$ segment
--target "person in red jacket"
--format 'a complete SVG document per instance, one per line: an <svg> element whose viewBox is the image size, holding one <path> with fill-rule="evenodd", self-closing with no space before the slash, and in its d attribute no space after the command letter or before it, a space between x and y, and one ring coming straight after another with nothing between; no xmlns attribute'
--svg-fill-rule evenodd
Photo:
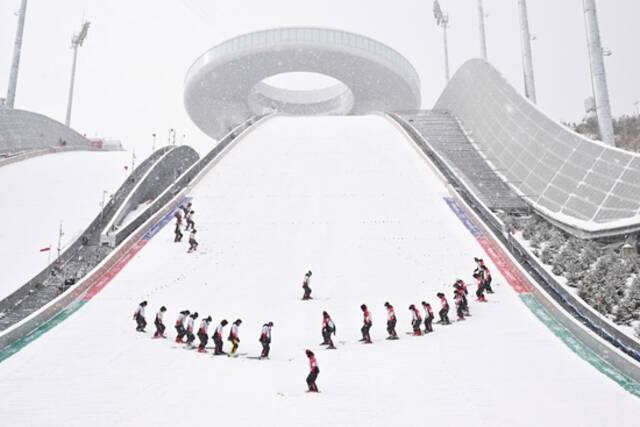
<svg viewBox="0 0 640 427"><path fill-rule="evenodd" d="M229 354L231 356L235 356L239 346L240 339L239 336L239 327L243 321L241 319L237 319L232 325L228 339L232 344L232 348Z"/></svg>
<svg viewBox="0 0 640 427"><path fill-rule="evenodd" d="M260 337L259 341L262 345L263 349L260 357L261 359L268 358L270 350L271 336L271 329L273 326L273 322L269 322L264 324L262 328Z"/></svg>
<svg viewBox="0 0 640 427"><path fill-rule="evenodd" d="M200 343L197 351L199 352L206 353L206 345L208 342L208 328L212 320L211 316L206 317L201 322L197 335L200 341Z"/></svg>
<svg viewBox="0 0 640 427"><path fill-rule="evenodd" d="M163 322L163 316L166 311L167 310L165 306L162 306L156 314L155 321L154 319L154 324L156 328L156 332L154 334L154 338L166 338L166 335L164 335L164 332L166 328Z"/></svg>
<svg viewBox="0 0 640 427"><path fill-rule="evenodd" d="M445 295L442 293L437 293L437 296L440 300L441 304L441 308L439 312L439 314L440 320L437 322L440 324L449 325L450 321L448 317L449 307L449 305Z"/></svg>
<svg viewBox="0 0 640 427"><path fill-rule="evenodd" d="M312 276L312 272L309 270L304 276L302 288L303 288L304 292L302 299L303 300L308 300L312 299L311 294L312 291L310 287L310 277Z"/></svg>
<svg viewBox="0 0 640 427"><path fill-rule="evenodd" d="M454 300L456 308L457 320L460 321L465 320L464 311L464 301L463 292L462 290L458 288L458 289L454 290Z"/></svg>
<svg viewBox="0 0 640 427"><path fill-rule="evenodd" d="M181 343L183 342L183 338L186 334L186 330L184 326L185 319L189 316L190 312L189 310L183 310L185 311L181 311L177 319L175 324L175 328L177 332L177 335L175 341L177 343Z"/></svg>
<svg viewBox="0 0 640 427"><path fill-rule="evenodd" d="M389 335L387 338L389 340L397 340L398 336L396 330L397 318L395 313L394 308L389 302L385 302L384 306L387 310L387 331Z"/></svg>
<svg viewBox="0 0 640 427"><path fill-rule="evenodd" d="M308 358L310 366L310 372L307 377L306 380L308 387L308 392L319 392L316 382L319 373L319 369L317 361L314 354L311 350L307 349L305 353Z"/></svg>
<svg viewBox="0 0 640 427"><path fill-rule="evenodd" d="M214 344L215 346L214 355L218 355L227 354L223 350L223 332L224 328L229 322L224 318L216 328L213 337Z"/></svg>
<svg viewBox="0 0 640 427"><path fill-rule="evenodd" d="M433 332L432 323L432 322L434 318L434 314L432 308L428 302L422 301L421 304L426 313L425 312L424 327L425 325L424 333L426 334L432 332Z"/></svg>
<svg viewBox="0 0 640 427"><path fill-rule="evenodd" d="M422 334L420 327L422 323L422 318L419 311L417 309L414 304L409 305L409 309L412 313L412 321L413 335L416 336L421 336Z"/></svg>
<svg viewBox="0 0 640 427"><path fill-rule="evenodd" d="M484 286L485 288L483 273L481 272L475 272L473 276L476 281L477 287L476 295L477 297L477 301L482 302L487 302L487 301L484 295Z"/></svg>
<svg viewBox="0 0 640 427"><path fill-rule="evenodd" d="M470 314L467 297L468 293L468 289L466 283L462 279L458 279L454 284L454 289L461 293L462 303L462 309L465 316L470 316Z"/></svg>
<svg viewBox="0 0 640 427"><path fill-rule="evenodd" d="M361 342L368 344L372 343L370 335L370 329L372 325L372 319L369 311L366 305L363 303L360 307L363 313L363 325L361 329L362 337Z"/></svg>

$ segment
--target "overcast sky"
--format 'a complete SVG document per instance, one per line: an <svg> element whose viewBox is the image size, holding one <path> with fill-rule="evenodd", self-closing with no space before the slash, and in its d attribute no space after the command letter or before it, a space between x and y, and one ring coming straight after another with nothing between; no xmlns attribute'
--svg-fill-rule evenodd
<svg viewBox="0 0 640 427"><path fill-rule="evenodd" d="M92 23L88 36L80 51L72 127L90 136L110 136L143 150L150 150L152 133L156 132L165 139L169 128L178 128L179 138L200 146L211 142L190 122L184 110L182 96L184 75L190 65L205 50L231 37L252 31L282 26L319 26L346 30L369 36L389 45L407 57L419 73L422 81L423 108L432 107L444 84L442 36L433 19L431 0L132 0L29 0L16 107L45 114L60 121L64 121L72 55L70 40L73 33L77 32L84 17ZM591 93L582 6L582 0L528 0L530 24L534 36L533 51L539 106L554 119L579 122L583 115L583 102ZM640 38L640 3L636 0L598 0L603 45L615 53L606 62L614 116L634 112L633 103L640 99L640 64L637 45ZM522 92L522 77L517 0L485 0L489 60ZM477 0L440 0L442 8L450 14L450 45L451 67L454 71L468 59L479 56ZM20 0L0 0L0 97L6 93L17 19L13 13L19 9Z"/></svg>

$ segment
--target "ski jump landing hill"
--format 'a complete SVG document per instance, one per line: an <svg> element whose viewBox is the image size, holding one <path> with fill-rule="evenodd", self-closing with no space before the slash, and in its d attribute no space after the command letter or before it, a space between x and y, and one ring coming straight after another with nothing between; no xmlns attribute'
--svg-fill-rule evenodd
<svg viewBox="0 0 640 427"><path fill-rule="evenodd" d="M58 425L170 425L205 422L216 416L240 425L391 425L418 420L445 425L606 425L615 416L617 425L635 426L640 413L637 397L640 393L632 339L613 345L593 331L612 327L606 323L585 326L531 266L516 255L500 229L494 209L524 210L529 206L490 168L481 169L481 177L467 168L483 160L468 137L474 130L460 127L453 111L418 112L409 96L401 114L354 117L270 117L236 128L177 180L188 184L178 190L117 247L108 259L56 302L63 302L56 318L36 322L55 302L13 327L14 331L30 320L38 330L24 330L24 339L10 350L21 351L0 363L0 391L3 397L3 419L11 424ZM243 318L241 351L257 355L259 327L269 319L275 323L271 360L222 359L183 350L181 346L134 332L131 311L143 299L150 301L148 320L162 304L170 308L164 323L170 326L179 311L188 308L218 320ZM493 270L497 293L485 304L472 304L472 317L424 337L402 336L398 342L384 341L385 300L395 304L401 331L409 329L408 305L425 299L434 304L436 291L451 293L450 283L459 277L469 281L474 257L482 254ZM163 227L185 197L193 200L201 249L187 255L186 245L174 244L171 227ZM338 327L338 351L323 351L317 344L321 310L330 311ZM320 363L320 396L309 396L302 392L307 369L303 348L314 348ZM374 317L373 346L358 344L362 302L368 304ZM299 301L301 274L312 268L315 301ZM593 321L595 315L579 305L573 307Z"/></svg>

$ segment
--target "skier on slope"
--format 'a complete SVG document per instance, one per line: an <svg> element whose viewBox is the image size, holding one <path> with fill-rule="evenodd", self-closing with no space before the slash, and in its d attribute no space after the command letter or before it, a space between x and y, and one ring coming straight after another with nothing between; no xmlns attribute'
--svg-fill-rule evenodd
<svg viewBox="0 0 640 427"><path fill-rule="evenodd" d="M422 322L422 318L419 311L418 310L413 303L409 307L409 309L412 313L412 323L413 335L416 336L421 336L422 334L420 327Z"/></svg>
<svg viewBox="0 0 640 427"><path fill-rule="evenodd" d="M483 273L483 277L484 281L483 283L485 291L490 294L493 294L494 292L491 286L492 281L492 277L489 269L486 265L482 259L479 259L480 269Z"/></svg>
<svg viewBox="0 0 640 427"><path fill-rule="evenodd" d="M440 299L441 307L439 314L440 319L437 323L445 325L449 325L450 321L448 317L449 307L449 305L445 295L442 293L437 293L437 297Z"/></svg>
<svg viewBox="0 0 640 427"><path fill-rule="evenodd" d="M336 334L336 327L328 312L324 311L323 312L322 330L323 342L321 345L327 345L329 349L334 349L336 348L334 344L331 336Z"/></svg>
<svg viewBox="0 0 640 427"><path fill-rule="evenodd" d="M454 301L456 308L457 320L460 321L465 320L464 311L464 300L463 291L459 288L454 290Z"/></svg>
<svg viewBox="0 0 640 427"><path fill-rule="evenodd" d="M179 208L182 210L182 215L186 220L186 218L192 207L192 203L190 202L185 205L183 205Z"/></svg>
<svg viewBox="0 0 640 427"><path fill-rule="evenodd" d="M154 334L154 338L165 338L167 337L163 334L166 328L163 322L163 318L164 314L167 310L165 306L162 306L156 314L155 321L154 319L154 324L156 328L156 332Z"/></svg>
<svg viewBox="0 0 640 427"><path fill-rule="evenodd" d="M239 344L240 340L239 335L239 327L242 322L241 319L237 319L232 325L228 339L232 344L232 348L229 354L231 356L235 355L238 349Z"/></svg>
<svg viewBox="0 0 640 427"><path fill-rule="evenodd" d="M223 332L224 328L229 322L224 318L216 328L213 337L212 336L214 343L215 347L214 354L217 355L227 354L223 350Z"/></svg>
<svg viewBox="0 0 640 427"><path fill-rule="evenodd" d="M176 243L181 242L182 236L183 238L183 232L182 234L180 222L176 222L175 228L174 231L174 242Z"/></svg>
<svg viewBox="0 0 640 427"><path fill-rule="evenodd" d="M455 291L460 293L461 300L462 304L461 308L465 316L469 316L470 314L468 305L468 301L466 295L468 294L468 290L466 284L462 279L458 279L453 286Z"/></svg>
<svg viewBox="0 0 640 427"><path fill-rule="evenodd" d="M194 329L194 323L197 318L198 318L198 314L199 313L195 312L194 313L190 315L187 319L187 324L186 333L187 339L186 344L189 346L193 346L193 341L195 340Z"/></svg>
<svg viewBox="0 0 640 427"><path fill-rule="evenodd" d="M179 208L174 214L174 218L176 219L176 224L178 225L182 225L182 214Z"/></svg>
<svg viewBox="0 0 640 427"><path fill-rule="evenodd" d="M197 335L200 341L198 348L198 352L206 353L206 345L208 342L208 328L212 320L211 315L206 318L202 319L200 326L198 330Z"/></svg>
<svg viewBox="0 0 640 427"><path fill-rule="evenodd" d="M133 318L136 322L136 331L141 332L145 332L145 328L147 324L145 317L145 308L147 305L147 301L145 300L138 305L134 313Z"/></svg>
<svg viewBox="0 0 640 427"><path fill-rule="evenodd" d="M394 308L389 302L385 302L384 305L387 310L387 331L389 335L387 338L389 340L397 340L398 336L395 327L396 329L397 318L395 313Z"/></svg>
<svg viewBox="0 0 640 427"><path fill-rule="evenodd" d="M308 392L319 392L316 382L319 372L319 368L314 353L310 350L306 348L305 353L308 358L310 365L310 372L307 377L306 380L308 387Z"/></svg>
<svg viewBox="0 0 640 427"><path fill-rule="evenodd" d="M189 236L189 243L190 247L189 248L188 253L193 253L196 249L197 251L198 243L196 239L196 235L197 231L193 228Z"/></svg>
<svg viewBox="0 0 640 427"><path fill-rule="evenodd" d="M370 329L372 326L372 320L371 315L366 305L362 304L360 307L363 313L363 325L361 329L362 337L361 342L368 344L372 343L370 335Z"/></svg>
<svg viewBox="0 0 640 427"><path fill-rule="evenodd" d="M313 273L309 270L304 276L302 288L303 288L304 292L302 299L307 300L312 299L311 294L312 291L310 287L310 278L312 274Z"/></svg>
<svg viewBox="0 0 640 427"><path fill-rule="evenodd" d="M421 304L426 313L425 315L424 324L425 327L424 332L426 334L432 332L433 332L432 323L432 322L434 318L434 314L431 305L425 301L422 301Z"/></svg>
<svg viewBox="0 0 640 427"><path fill-rule="evenodd" d="M190 229L194 229L195 226L194 219L193 220L195 212L196 211L192 210L185 216L186 224L185 230L187 231Z"/></svg>
<svg viewBox="0 0 640 427"><path fill-rule="evenodd" d="M190 312L189 310L184 310L180 312L175 324L175 328L177 332L177 335L175 341L177 343L181 343L183 342L183 338L186 334L186 330L184 326L185 319L189 316Z"/></svg>
<svg viewBox="0 0 640 427"><path fill-rule="evenodd" d="M271 336L271 330L273 326L273 322L269 321L270 322L264 324L262 328L261 333L259 340L263 347L260 358L263 359L268 358L270 350Z"/></svg>
<svg viewBox="0 0 640 427"><path fill-rule="evenodd" d="M484 295L484 283L485 285L484 277L482 271L476 271L473 276L476 281L477 287L476 295L477 299L477 301L482 302L487 302L487 301Z"/></svg>

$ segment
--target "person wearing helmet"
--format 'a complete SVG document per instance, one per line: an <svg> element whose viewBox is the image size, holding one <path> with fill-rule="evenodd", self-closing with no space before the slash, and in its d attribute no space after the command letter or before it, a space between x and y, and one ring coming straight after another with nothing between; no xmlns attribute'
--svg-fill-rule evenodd
<svg viewBox="0 0 640 427"><path fill-rule="evenodd" d="M260 358L268 358L270 350L271 336L271 330L273 326L273 322L269 321L270 322L264 324L262 328L261 333L259 340L263 347L262 352Z"/></svg>
<svg viewBox="0 0 640 427"><path fill-rule="evenodd" d="M442 293L437 293L437 296L440 300L441 304L441 308L439 312L439 315L440 319L438 322L439 324L448 325L450 324L450 321L448 317L449 307L449 305L445 295Z"/></svg>
<svg viewBox="0 0 640 427"><path fill-rule="evenodd" d="M163 316L166 311L167 310L165 306L162 306L156 314L155 321L154 319L154 324L156 328L156 332L154 334L154 338L166 338L166 335L164 335L164 332L166 328L163 322Z"/></svg>
<svg viewBox="0 0 640 427"><path fill-rule="evenodd" d="M200 341L198 348L198 352L206 353L206 345L208 342L208 328L212 320L211 315L206 318L202 319L199 329L197 334Z"/></svg>
<svg viewBox="0 0 640 427"><path fill-rule="evenodd" d="M310 287L310 278L312 274L313 273L309 270L304 276L302 288L303 288L304 292L302 299L303 300L308 300L312 299L311 294L312 291Z"/></svg>
<svg viewBox="0 0 640 427"><path fill-rule="evenodd" d="M180 312L175 324L175 328L177 332L177 335L175 341L177 343L181 343L183 342L183 338L186 334L186 330L184 326L185 319L189 316L190 312L189 310L184 310Z"/></svg>
<svg viewBox="0 0 640 427"><path fill-rule="evenodd" d="M395 327L396 329L397 318L395 313L394 308L389 302L385 302L384 305L387 311L387 331L389 335L386 339L391 340L397 340L398 336Z"/></svg>
<svg viewBox="0 0 640 427"><path fill-rule="evenodd" d="M186 333L187 339L186 343L187 345L192 347L193 345L193 341L195 340L195 336L193 332L194 328L194 323L197 318L198 318L198 314L199 313L195 312L194 313L190 315L187 319L187 324Z"/></svg>
<svg viewBox="0 0 640 427"><path fill-rule="evenodd" d="M425 315L424 324L424 333L426 334L432 332L433 332L432 323L432 322L434 318L434 314L431 305L425 301L422 301L422 306L426 313Z"/></svg>
<svg viewBox="0 0 640 427"><path fill-rule="evenodd" d="M191 253L197 250L198 244L196 237L197 230L194 227L189 235L189 239L188 241L190 246L188 252L189 253Z"/></svg>
<svg viewBox="0 0 640 427"><path fill-rule="evenodd" d="M307 349L306 348L305 353L308 358L310 366L310 371L306 379L308 387L308 392L319 392L316 382L319 373L319 369L317 361L314 354L311 350Z"/></svg>
<svg viewBox="0 0 640 427"><path fill-rule="evenodd" d="M416 336L421 336L422 334L420 327L422 323L422 318L420 313L413 303L409 307L409 309L412 313L412 321L413 335Z"/></svg>
<svg viewBox="0 0 640 427"><path fill-rule="evenodd" d="M214 344L215 346L214 355L220 355L227 354L223 350L223 332L224 328L229 322L224 318L216 328L213 337Z"/></svg>
<svg viewBox="0 0 640 427"><path fill-rule="evenodd" d="M321 345L327 345L329 349L334 349L336 348L332 340L332 335L335 335L336 331L336 327L328 312L324 311L323 312L322 330L323 342Z"/></svg>
<svg viewBox="0 0 640 427"><path fill-rule="evenodd" d="M232 325L228 339L232 344L232 348L229 354L231 356L235 355L238 349L240 340L239 335L239 327L243 321L241 319L237 319Z"/></svg>
<svg viewBox="0 0 640 427"><path fill-rule="evenodd" d="M360 307L363 313L363 325L361 329L362 337L360 341L366 344L372 343L370 335L370 329L372 325L372 319L369 311L366 305L362 304Z"/></svg>
<svg viewBox="0 0 640 427"><path fill-rule="evenodd" d="M195 212L194 210L190 210L185 216L186 224L185 230L187 231L194 228L194 220L193 220Z"/></svg>
<svg viewBox="0 0 640 427"><path fill-rule="evenodd" d="M145 317L145 308L147 305L147 301L142 301L137 307L134 313L133 318L136 322L136 331L141 332L145 332L145 328L147 324Z"/></svg>

